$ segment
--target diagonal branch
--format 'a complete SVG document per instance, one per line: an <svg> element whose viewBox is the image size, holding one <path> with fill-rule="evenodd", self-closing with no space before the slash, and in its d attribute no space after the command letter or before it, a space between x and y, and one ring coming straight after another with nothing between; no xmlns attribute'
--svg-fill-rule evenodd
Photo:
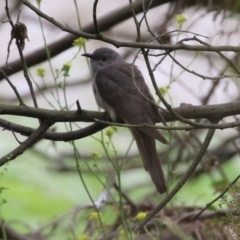
<svg viewBox="0 0 240 240"><path fill-rule="evenodd" d="M157 213L171 200L182 187L187 181L195 170L205 153L213 137L215 130L213 129L209 129L204 141L195 159L188 169L184 176L180 179L178 183L174 188L164 199L140 224L136 227L135 232L139 232L140 229ZM212 122L215 123L219 122L216 120Z"/></svg>
<svg viewBox="0 0 240 240"><path fill-rule="evenodd" d="M222 193L213 200L207 204L206 205L205 207L194 216L190 219L192 220L195 220L196 219L207 209L214 203L224 196L229 189L240 179L240 175L238 175L226 188Z"/></svg>
<svg viewBox="0 0 240 240"><path fill-rule="evenodd" d="M27 149L37 142L47 130L47 129L54 123L49 121L43 123L24 141L16 148L8 154L0 158L0 166L1 166L10 161L14 159L21 154Z"/></svg>
<svg viewBox="0 0 240 240"><path fill-rule="evenodd" d="M16 87L12 84L10 80L5 73L1 70L0 69L0 74L1 72L4 76L6 80L10 86L13 90L18 100L20 105L24 105L24 103Z"/></svg>

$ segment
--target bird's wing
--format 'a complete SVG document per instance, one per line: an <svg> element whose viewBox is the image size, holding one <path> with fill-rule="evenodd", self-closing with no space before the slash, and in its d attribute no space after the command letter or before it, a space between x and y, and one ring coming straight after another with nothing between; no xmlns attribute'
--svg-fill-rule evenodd
<svg viewBox="0 0 240 240"><path fill-rule="evenodd" d="M121 67L121 71L122 71L130 77L132 78L132 72L134 68L134 74L135 80L134 84L139 88L146 98L155 103L155 101L147 85L146 84L142 75L138 68L134 65L130 64L124 64L124 67ZM154 122L163 122L164 125L166 125L165 121L162 116L161 113L160 109L157 106L157 104L153 104L151 105L154 116ZM131 71L128 70L131 68ZM117 68L119 68L118 65Z"/></svg>
<svg viewBox="0 0 240 240"><path fill-rule="evenodd" d="M99 71L96 76L95 81L99 94L103 99L106 102L113 108L126 123L135 124L154 124L156 119L154 105L149 101L145 98L149 98L153 99L145 82L140 72L134 66L134 73L135 85L132 76L131 65L127 64L114 64ZM166 139L156 130L149 128L141 128L140 130L164 143L167 143Z"/></svg>
<svg viewBox="0 0 240 240"><path fill-rule="evenodd" d="M95 80L99 94L110 106L114 108L117 113L124 119L125 119L130 123L134 124L149 123L151 119L153 114L151 110L152 108L151 104L140 94L139 89L144 95L145 88L138 84L139 90L137 88L134 84L131 76L128 72L132 68L126 69L125 64L116 64L101 70L97 74ZM139 81L135 75L136 82L140 82Z"/></svg>

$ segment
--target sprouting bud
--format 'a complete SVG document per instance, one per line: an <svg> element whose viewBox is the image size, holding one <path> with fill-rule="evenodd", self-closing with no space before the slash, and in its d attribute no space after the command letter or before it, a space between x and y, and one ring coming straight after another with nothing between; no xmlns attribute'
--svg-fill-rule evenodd
<svg viewBox="0 0 240 240"><path fill-rule="evenodd" d="M86 45L86 39L82 37L75 39L73 43L73 46L81 47Z"/></svg>
<svg viewBox="0 0 240 240"><path fill-rule="evenodd" d="M140 212L135 216L135 220L140 221L141 221L146 218L147 214L146 212Z"/></svg>
<svg viewBox="0 0 240 240"><path fill-rule="evenodd" d="M71 63L70 62L66 62L63 66L61 70L63 71L63 75L66 77L69 76L69 72L71 67Z"/></svg>
<svg viewBox="0 0 240 240"><path fill-rule="evenodd" d="M182 27L182 26L187 20L184 15L180 14L177 14L176 19L176 21L180 28Z"/></svg>
<svg viewBox="0 0 240 240"><path fill-rule="evenodd" d="M37 70L37 74L38 76L43 78L45 75L45 68L38 68Z"/></svg>

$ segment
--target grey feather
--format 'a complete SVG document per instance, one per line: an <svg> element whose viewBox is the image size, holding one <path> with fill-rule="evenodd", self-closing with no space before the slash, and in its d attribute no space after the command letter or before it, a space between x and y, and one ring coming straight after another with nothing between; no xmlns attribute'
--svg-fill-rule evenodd
<svg viewBox="0 0 240 240"><path fill-rule="evenodd" d="M153 125L157 122L161 121L159 110L156 105L152 103L154 99L149 90L140 71L134 65L126 63L118 53L108 48L102 48L95 50L93 54L82 54L85 56L91 58L91 64L93 75L93 89L96 100L99 106L106 110L114 122L118 116L126 123L131 124L149 124ZM146 170L149 171L151 177L159 193L163 193L166 192L166 188L163 171L158 157L154 138L167 145L167 141L157 129L144 127L145 128L134 128L130 129L134 138L135 138L139 152Z"/></svg>

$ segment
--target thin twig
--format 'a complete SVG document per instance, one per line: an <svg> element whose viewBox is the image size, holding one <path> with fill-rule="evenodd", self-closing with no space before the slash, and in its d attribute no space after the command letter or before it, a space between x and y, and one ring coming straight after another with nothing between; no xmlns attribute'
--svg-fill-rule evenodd
<svg viewBox="0 0 240 240"><path fill-rule="evenodd" d="M136 42L141 42L141 33L140 29L141 25L141 22L138 22L135 12L133 5L133 4L132 0L129 0L130 11L132 12L133 19L135 24L137 33L137 37Z"/></svg>
<svg viewBox="0 0 240 240"><path fill-rule="evenodd" d="M179 66L185 71L190 73L203 79L204 80L208 79L209 80L216 80L214 81L226 78L232 78L232 76L228 75L230 76L225 75L221 76L216 76L214 77L203 75L194 71L190 70L182 65L179 61L175 60L177 59L175 58L169 53L168 52L168 56Z"/></svg>
<svg viewBox="0 0 240 240"><path fill-rule="evenodd" d="M169 31L158 36L161 37L172 33L176 33L174 32L179 33L189 33L196 36L202 37L208 39L210 38L206 36L192 31L185 30L179 29L174 29L176 30Z"/></svg>
<svg viewBox="0 0 240 240"><path fill-rule="evenodd" d="M240 175L238 175L226 188L220 195L213 200L207 204L206 204L205 208L202 209L198 214L191 218L191 220L195 220L197 218L207 209L214 203L225 195L226 193L231 187L232 186L240 179Z"/></svg>
<svg viewBox="0 0 240 240"><path fill-rule="evenodd" d="M12 133L16 141L20 144L23 142L19 141L17 137L15 132L12 130Z"/></svg>
<svg viewBox="0 0 240 240"><path fill-rule="evenodd" d="M146 9L145 4L145 0L142 0L143 11L143 15L139 22L140 26L142 23L142 22L145 18L149 10L151 5L152 5L153 0L150 1Z"/></svg>
<svg viewBox="0 0 240 240"><path fill-rule="evenodd" d="M28 74L28 71L26 63L22 52L22 48L18 38L16 36L16 44L19 52L20 58L22 63L24 76L28 84L33 101L35 107L37 108L38 106L36 98L34 92L33 88L32 83ZM9 20L9 22L12 27L12 31L15 32L16 30L16 28L13 23L9 12L8 4L8 0L6 0L6 6L5 8L7 16ZM19 13L18 17L20 17L20 13Z"/></svg>
<svg viewBox="0 0 240 240"><path fill-rule="evenodd" d="M79 100L76 101L77 109L77 113L80 114L81 114L82 109L81 108L79 101Z"/></svg>
<svg viewBox="0 0 240 240"><path fill-rule="evenodd" d="M96 33L97 36L101 35L100 34L100 30L98 26L97 17L97 8L98 0L95 0L93 6L93 20Z"/></svg>
<svg viewBox="0 0 240 240"><path fill-rule="evenodd" d="M232 122L220 124L199 124L199 126L198 127L188 126L171 127L165 126L159 126L148 124L125 124L112 122L96 119L94 120L97 122L111 126L115 126L133 128L152 128L164 130L177 130L188 131L196 129L222 129L238 127L240 126L240 120Z"/></svg>
<svg viewBox="0 0 240 240"><path fill-rule="evenodd" d="M159 98L164 105L170 113L180 121L184 123L191 125L189 126L200 127L201 124L192 121L185 118L181 116L173 110L172 106L169 104L167 102L163 97L159 90L158 91L158 86L157 86L153 72L152 73L150 63L149 61L148 54L143 48L142 50L143 54L148 71L152 82L156 93ZM220 116L219 118L221 119ZM216 117L218 117L217 115Z"/></svg>
<svg viewBox="0 0 240 240"><path fill-rule="evenodd" d="M10 80L2 70L0 70L0 71L4 76L7 81L13 90L20 104L20 105L24 105L24 103L16 87L12 84Z"/></svg>
<svg viewBox="0 0 240 240"><path fill-rule="evenodd" d="M136 204L127 196L128 195L124 193L115 182L113 185L113 186L121 195L122 193L123 198L126 200L127 204L131 207L131 211L133 211L133 212L137 210L138 208Z"/></svg>
<svg viewBox="0 0 240 240"><path fill-rule="evenodd" d="M6 12L8 19L9 20L5 22L9 22L11 25L13 33L15 31L15 27L11 19L10 12L9 14L8 0L6 0L5 7ZM10 42L9 40L7 51L6 65L9 67L8 64L8 60L10 53L10 47L13 40L12 34L10 40Z"/></svg>
<svg viewBox="0 0 240 240"><path fill-rule="evenodd" d="M219 51L215 52L220 55L225 61L229 63L229 64L235 71L238 75L240 75L240 71L238 69L233 63L233 62L224 55ZM195 36L194 35L194 39L200 43L206 46L211 46L210 44L206 43Z"/></svg>

